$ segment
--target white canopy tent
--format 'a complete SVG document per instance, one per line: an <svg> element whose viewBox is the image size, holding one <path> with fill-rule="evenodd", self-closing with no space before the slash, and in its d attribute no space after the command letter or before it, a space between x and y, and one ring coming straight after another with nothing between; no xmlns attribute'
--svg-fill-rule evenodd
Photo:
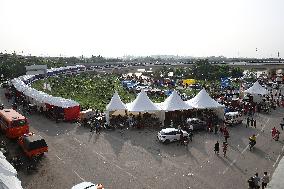
<svg viewBox="0 0 284 189"><path fill-rule="evenodd" d="M185 100L184 102L175 90L172 93L164 102L160 103L159 104L162 110L166 111L170 111L183 110L193 109L194 108L185 102Z"/></svg>
<svg viewBox="0 0 284 189"><path fill-rule="evenodd" d="M260 85L258 81L256 81L253 85L253 86L243 92L246 93L253 95L265 95L269 93L265 88Z"/></svg>
<svg viewBox="0 0 284 189"><path fill-rule="evenodd" d="M111 100L107 106L106 107L106 120L109 125L109 116L110 112L121 112L121 111L125 112L127 109L126 105L121 101L120 97L117 92L118 91L116 91L113 96Z"/></svg>
<svg viewBox="0 0 284 189"><path fill-rule="evenodd" d="M22 189L21 182L16 176L17 174L17 172L11 164L7 161L5 156L4 156L2 152L0 152L0 189Z"/></svg>
<svg viewBox="0 0 284 189"><path fill-rule="evenodd" d="M195 97L187 101L187 104L193 107L193 108L200 109L211 109L224 108L225 106L220 104L209 96L205 89L202 89Z"/></svg>
<svg viewBox="0 0 284 189"><path fill-rule="evenodd" d="M161 110L161 108L154 104L149 98L144 90L141 90L141 91L133 102L127 104L127 108L129 112L156 112Z"/></svg>
<svg viewBox="0 0 284 189"><path fill-rule="evenodd" d="M156 115L162 123L162 124L164 123L165 115L164 111L156 104L151 101L144 90L141 90L141 91L133 102L126 104L128 112L133 113L140 113L138 112L146 113L144 112L152 113L156 114Z"/></svg>

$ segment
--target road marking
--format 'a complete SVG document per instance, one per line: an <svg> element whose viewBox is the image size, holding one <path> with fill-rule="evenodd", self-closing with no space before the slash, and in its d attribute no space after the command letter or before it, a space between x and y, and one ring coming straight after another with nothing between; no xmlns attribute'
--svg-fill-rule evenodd
<svg viewBox="0 0 284 189"><path fill-rule="evenodd" d="M60 158L59 156L55 154L56 157L61 161L62 161L63 164L65 164L65 161Z"/></svg>
<svg viewBox="0 0 284 189"><path fill-rule="evenodd" d="M62 161L62 159L58 156L55 154L55 155L58 159Z"/></svg>
<svg viewBox="0 0 284 189"><path fill-rule="evenodd" d="M274 164L273 165L274 168L277 164L280 158L282 153L284 150L284 144L281 150L281 152L278 156Z"/></svg>
<svg viewBox="0 0 284 189"><path fill-rule="evenodd" d="M84 182L85 182L85 178L84 180L76 171L73 171L78 177L79 178Z"/></svg>
<svg viewBox="0 0 284 189"><path fill-rule="evenodd" d="M281 156L280 154L279 154L274 164L273 165L274 168L275 166L276 165L278 161Z"/></svg>
<svg viewBox="0 0 284 189"><path fill-rule="evenodd" d="M227 166L225 170L223 172L224 175L229 169L229 168L235 164L237 160L237 158L235 159L231 162L229 166ZM264 125L261 129L261 131L255 136L258 137L260 133L261 132L262 132L267 125L268 121L269 123L270 118L268 118ZM241 153L242 155L249 147L249 145L247 145L243 150ZM283 148L281 149L284 149L284 145ZM273 167L275 166L274 164Z"/></svg>
<svg viewBox="0 0 284 189"><path fill-rule="evenodd" d="M76 140L81 146L82 142L81 141L74 137L75 142Z"/></svg>

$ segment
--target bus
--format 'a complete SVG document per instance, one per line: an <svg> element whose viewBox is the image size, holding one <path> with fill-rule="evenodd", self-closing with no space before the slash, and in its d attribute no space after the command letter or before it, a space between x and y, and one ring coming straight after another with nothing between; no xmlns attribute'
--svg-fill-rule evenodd
<svg viewBox="0 0 284 189"><path fill-rule="evenodd" d="M17 138L29 132L29 128L27 120L25 117L16 111L12 109L2 109L4 110L0 110L0 128L3 133L9 138Z"/></svg>

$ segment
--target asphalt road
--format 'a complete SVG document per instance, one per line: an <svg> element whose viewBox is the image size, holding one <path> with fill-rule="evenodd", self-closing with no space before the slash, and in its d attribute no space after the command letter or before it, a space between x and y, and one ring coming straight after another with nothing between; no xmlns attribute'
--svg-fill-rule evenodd
<svg viewBox="0 0 284 189"><path fill-rule="evenodd" d="M156 141L157 130L149 129L140 130L130 129L111 131L104 131L99 135L90 132L87 128L79 127L74 123L56 123L38 114L28 115L31 131L38 133L45 138L49 146L49 150L35 172L28 174L22 169L17 172L24 188L29 189L58 189L69 189L74 185L83 181L90 181L96 183L103 183L106 188L127 188L131 189L154 188L160 188L223 189L234 189L247 188L247 179L257 171L261 176L264 170L272 174L282 156L284 135L281 133L279 142L272 140L270 131L273 126L278 126L283 115L284 108L279 108L268 114L256 114L257 128L247 128L243 125L229 128L230 134L227 157L214 154L213 147L216 141L223 142L223 137L219 134L203 132L195 133L193 140L188 147L179 146L175 143L164 145ZM254 133L258 134L257 143L253 151L248 151L248 137ZM9 147L13 148L11 153L19 153L16 142L9 142ZM0 96L0 101L9 107L1 89Z"/></svg>

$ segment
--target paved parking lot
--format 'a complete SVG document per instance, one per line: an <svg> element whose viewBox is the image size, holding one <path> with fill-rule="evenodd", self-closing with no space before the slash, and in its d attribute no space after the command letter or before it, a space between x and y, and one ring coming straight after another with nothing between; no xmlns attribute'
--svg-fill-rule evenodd
<svg viewBox="0 0 284 189"><path fill-rule="evenodd" d="M90 181L96 183L103 183L106 188L188 188L200 189L231 188L246 188L247 184L246 180L257 171L261 174L264 170L272 174L282 156L284 136L280 135L280 141L277 142L271 139L270 129L274 126L278 126L284 111L281 107L269 115L259 114L255 116L257 120L257 128L247 128L243 125L230 128L230 133L228 153L226 158L214 154L213 148L216 141L223 142L223 137L219 134L203 132L195 133L193 140L187 147L173 143L166 145L159 143L156 139L157 130L147 130L128 129L112 131L104 131L99 135L90 132L87 128L79 127L75 124L69 123L56 123L40 115L29 115L31 130L41 135L46 139L49 146L49 151L40 164L37 171L29 175L23 170L19 170L19 177L22 181L24 188L33 189L44 188L70 188L75 184L84 181ZM248 149L248 137L254 133L258 134L256 147L251 153ZM16 142L9 142L9 148L15 148L12 153L18 152ZM8 105L4 98L1 92L1 101Z"/></svg>

